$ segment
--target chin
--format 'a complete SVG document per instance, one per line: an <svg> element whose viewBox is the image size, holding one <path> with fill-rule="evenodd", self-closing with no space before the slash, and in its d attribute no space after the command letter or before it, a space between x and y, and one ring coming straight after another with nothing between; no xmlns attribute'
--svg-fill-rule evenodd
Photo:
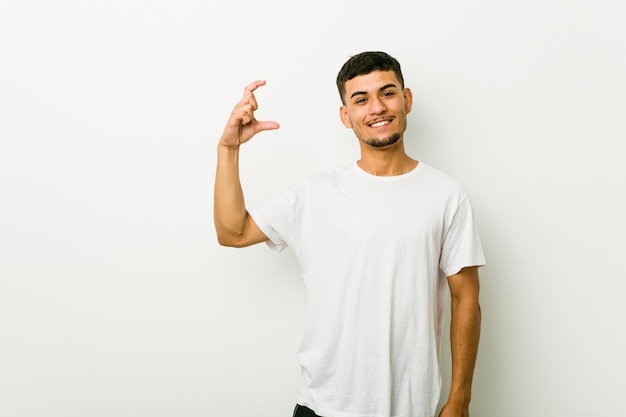
<svg viewBox="0 0 626 417"><path fill-rule="evenodd" d="M364 143L371 147L376 148L385 148L393 145L400 141L402 137L401 134L397 133L389 137L380 139L378 138L372 138L363 140Z"/></svg>

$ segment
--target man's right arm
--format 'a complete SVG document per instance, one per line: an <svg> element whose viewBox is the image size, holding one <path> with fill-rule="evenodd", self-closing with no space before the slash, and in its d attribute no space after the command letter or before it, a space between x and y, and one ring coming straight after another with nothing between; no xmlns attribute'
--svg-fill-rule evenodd
<svg viewBox="0 0 626 417"><path fill-rule="evenodd" d="M246 210L243 193L239 176L239 156L240 146L261 131L277 129L279 127L278 123L269 121L265 122L257 121L254 116L254 112L258 107L254 93L257 88L264 85L266 81L257 81L246 87L243 98L235 107L230 117L218 144L217 155L217 166L214 191L214 221L219 243L224 246L243 247L262 242L268 239L259 228Z"/></svg>

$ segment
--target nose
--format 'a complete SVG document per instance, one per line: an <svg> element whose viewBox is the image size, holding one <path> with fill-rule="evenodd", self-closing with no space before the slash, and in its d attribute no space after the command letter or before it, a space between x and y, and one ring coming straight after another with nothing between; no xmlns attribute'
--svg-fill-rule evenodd
<svg viewBox="0 0 626 417"><path fill-rule="evenodd" d="M376 97L370 100L370 114L381 114L385 112L386 108L385 104L384 103L380 98Z"/></svg>

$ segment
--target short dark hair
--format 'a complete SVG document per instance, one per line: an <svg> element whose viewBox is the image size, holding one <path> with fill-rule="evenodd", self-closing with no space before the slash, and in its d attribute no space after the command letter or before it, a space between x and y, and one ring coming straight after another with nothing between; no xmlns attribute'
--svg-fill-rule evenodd
<svg viewBox="0 0 626 417"><path fill-rule="evenodd" d="M376 51L366 51L353 56L345 62L338 74L336 82L342 103L346 104L344 99L345 91L345 83L350 80L360 75L365 75L375 71L394 71L401 84L401 88L404 88L404 82L401 70L400 64L396 59L384 52Z"/></svg>

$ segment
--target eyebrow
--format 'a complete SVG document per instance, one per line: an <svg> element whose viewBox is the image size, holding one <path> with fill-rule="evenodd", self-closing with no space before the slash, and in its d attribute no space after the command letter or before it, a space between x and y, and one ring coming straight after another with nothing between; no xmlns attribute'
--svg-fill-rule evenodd
<svg viewBox="0 0 626 417"><path fill-rule="evenodd" d="M383 86L378 90L379 92L384 90L388 88L397 88L397 87L394 83L390 83ZM356 96L359 95L367 95L367 92L365 91L357 91L353 93L352 93L350 97L351 99Z"/></svg>

